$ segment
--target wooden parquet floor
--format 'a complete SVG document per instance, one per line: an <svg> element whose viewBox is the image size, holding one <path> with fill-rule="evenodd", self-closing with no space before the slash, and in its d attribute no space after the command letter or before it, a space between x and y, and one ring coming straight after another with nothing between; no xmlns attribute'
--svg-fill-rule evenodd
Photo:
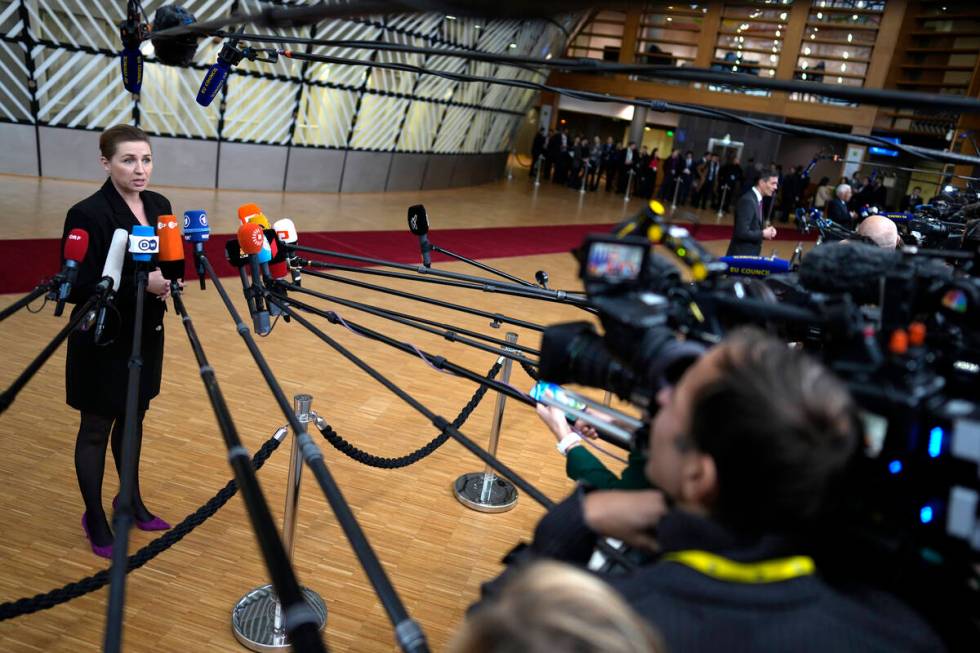
<svg viewBox="0 0 980 653"><path fill-rule="evenodd" d="M462 473L480 470L482 463L453 441L411 467L388 471L367 467L342 455L314 433L332 471L412 617L421 623L434 650L442 650L484 581L498 574L500 556L532 531L543 510L523 495L512 512L485 515L465 508L452 496L451 483ZM43 592L96 572L109 564L90 552L79 525L82 508L73 470L73 447L78 415L64 404L64 349L40 371L0 420L0 602ZM128 577L124 641L125 651L242 651L230 629L230 610L247 590L269 582L240 498L236 498L183 541ZM181 211L192 206L188 199L212 198L206 209L233 230L237 204L257 200L271 218L290 214L302 229L339 228L334 210L359 217L346 223L351 229L402 227L406 205L420 201L429 204L434 227L615 221L625 214L621 198L598 195L581 200L576 192L544 186L538 193L529 192L524 178L512 182L433 193L341 196L249 194L161 189ZM166 321L167 339L162 390L146 419L141 471L142 492L150 508L173 524L205 502L231 477L225 450L182 326L171 309ZM410 452L436 436L433 426L295 323L280 323L260 345L287 394L311 392L315 408L342 436L371 453L392 457ZM305 471L293 562L301 582L319 592L329 608L326 638L332 651L395 651L391 627L309 470ZM190 282L184 298L246 446L254 452L284 421L212 286L203 292ZM107 597L105 589L51 609L0 623L0 651L80 652L101 650ZM434 371L419 360L314 318L325 330L439 414L451 420L474 392L475 384ZM66 207L92 190L94 184L2 177L0 193L5 199L0 238L58 236ZM556 501L572 488L550 435L528 406L507 402L499 451L501 459ZM584 313L569 306L393 280L389 285L546 324L582 318ZM5 344L0 382L7 386L65 322L52 316L50 304L39 316L22 311L1 325ZM349 318L484 373L494 356L377 318L317 302ZM308 277L309 287L502 336L482 319ZM570 255L544 255L488 261L526 279L542 268L549 272L553 287L578 287ZM258 475L276 519L283 512L289 440ZM491 392L461 430L479 443L487 442L494 398ZM107 471L104 492L107 508L118 486L114 471ZM516 365L510 383L527 390L532 380ZM235 278L224 280L241 312L246 310ZM134 530L130 550L145 546L153 535ZM517 329L521 343L537 347L538 335ZM460 272L474 271L461 263L439 265ZM786 255L793 243L776 243ZM17 298L1 296L0 307Z"/></svg>

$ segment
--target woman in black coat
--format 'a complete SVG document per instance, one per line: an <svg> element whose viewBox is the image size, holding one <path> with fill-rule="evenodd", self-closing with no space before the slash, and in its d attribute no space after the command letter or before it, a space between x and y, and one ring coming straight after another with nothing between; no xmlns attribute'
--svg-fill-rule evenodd
<svg viewBox="0 0 980 653"><path fill-rule="evenodd" d="M66 367L67 404L80 411L80 424L75 447L75 468L85 508L82 526L96 555L111 558L113 537L102 502L102 484L107 444L111 437L112 451L118 473L120 468L129 358L132 348L136 301L133 263L127 255L113 309L108 309L102 342L94 343L93 330L73 332L68 341ZM100 278L114 230L120 228L130 232L133 226L141 224L156 227L158 216L172 213L170 202L162 195L146 190L152 170L152 155L148 138L143 131L125 124L106 129L100 138L101 162L109 177L98 191L69 209L65 222L63 240L72 229L81 228L89 234L89 246L68 300L76 304L73 316L93 293ZM159 393L164 345L163 316L171 287L157 269L149 274L142 330L142 370L138 404L137 461L142 432L142 421L151 399ZM170 525L149 512L140 497L138 474L134 488L134 517L141 530L167 530Z"/></svg>

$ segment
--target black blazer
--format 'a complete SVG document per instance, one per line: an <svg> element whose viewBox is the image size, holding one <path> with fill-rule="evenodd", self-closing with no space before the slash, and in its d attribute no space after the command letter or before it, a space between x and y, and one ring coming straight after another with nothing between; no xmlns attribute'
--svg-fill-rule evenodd
<svg viewBox="0 0 980 653"><path fill-rule="evenodd" d="M848 207L839 197L835 197L831 201L827 203L826 212L826 217L836 223L849 229L853 229L853 219L850 214Z"/></svg>
<svg viewBox="0 0 980 653"><path fill-rule="evenodd" d="M103 342L113 340L108 344L98 347L93 340L94 330L73 332L68 340L66 366L66 387L67 403L75 409L109 417L124 414L129 360L131 352L135 319L135 265L127 254L115 300L107 315ZM89 234L89 248L79 267L77 281L73 286L69 301L76 304L72 317L93 293L95 285L99 282L114 230L120 228L129 232L139 222L108 179L98 191L69 209L65 221L62 243L70 230L81 227ZM141 410L147 410L150 400L159 393L162 368L164 335L163 328L164 303L148 292L144 302L144 317L142 333L142 354L143 364L138 405ZM172 213L171 204L163 195L149 191L140 192L148 222L155 227L158 216Z"/></svg>
<svg viewBox="0 0 980 653"><path fill-rule="evenodd" d="M726 254L728 256L759 256L761 253L763 237L763 222L755 192L751 189L739 198L735 208L734 228L733 235Z"/></svg>

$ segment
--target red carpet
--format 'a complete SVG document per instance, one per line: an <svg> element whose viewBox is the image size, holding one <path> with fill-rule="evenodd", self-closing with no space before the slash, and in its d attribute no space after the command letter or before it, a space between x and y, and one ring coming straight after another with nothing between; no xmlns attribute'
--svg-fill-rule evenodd
<svg viewBox="0 0 980 653"><path fill-rule="evenodd" d="M447 229L430 232L430 239L434 244L468 258L479 259L525 256L569 251L582 242L586 234L593 232L609 232L612 224L574 224L525 227L502 227L467 229ZM28 292L46 277L56 273L60 266L60 241L55 239L0 240L0 260L4 263L0 278L0 294ZM357 231L300 233L300 242L304 245L404 263L420 263L418 239L405 229L401 231ZM220 276L230 276L238 273L224 260L224 244L231 235L214 235L206 244L206 253ZM727 240L731 238L732 226L716 225L702 225L693 234L700 240ZM779 240L800 240L800 234L789 228L782 228ZM434 252L432 261L447 261L452 259ZM192 260L189 245L186 249L187 259Z"/></svg>

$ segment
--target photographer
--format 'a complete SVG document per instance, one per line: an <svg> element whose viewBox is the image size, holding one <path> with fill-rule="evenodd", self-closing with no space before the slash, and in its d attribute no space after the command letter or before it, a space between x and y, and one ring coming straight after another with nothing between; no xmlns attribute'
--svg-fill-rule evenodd
<svg viewBox="0 0 980 653"><path fill-rule="evenodd" d="M756 330L736 331L690 367L675 386L658 393L660 408L650 425L647 479L663 491L577 491L539 521L532 546L508 556L512 564L544 556L583 564L590 558L598 537L610 537L657 552L659 557L627 574L609 578L631 606L660 630L670 651L943 651L943 646L922 619L895 598L869 588L833 585L813 562L813 543L828 525L827 516L833 514L844 474L857 448L860 434L855 406L844 386L817 362ZM500 578L484 587L488 595L496 592Z"/></svg>

